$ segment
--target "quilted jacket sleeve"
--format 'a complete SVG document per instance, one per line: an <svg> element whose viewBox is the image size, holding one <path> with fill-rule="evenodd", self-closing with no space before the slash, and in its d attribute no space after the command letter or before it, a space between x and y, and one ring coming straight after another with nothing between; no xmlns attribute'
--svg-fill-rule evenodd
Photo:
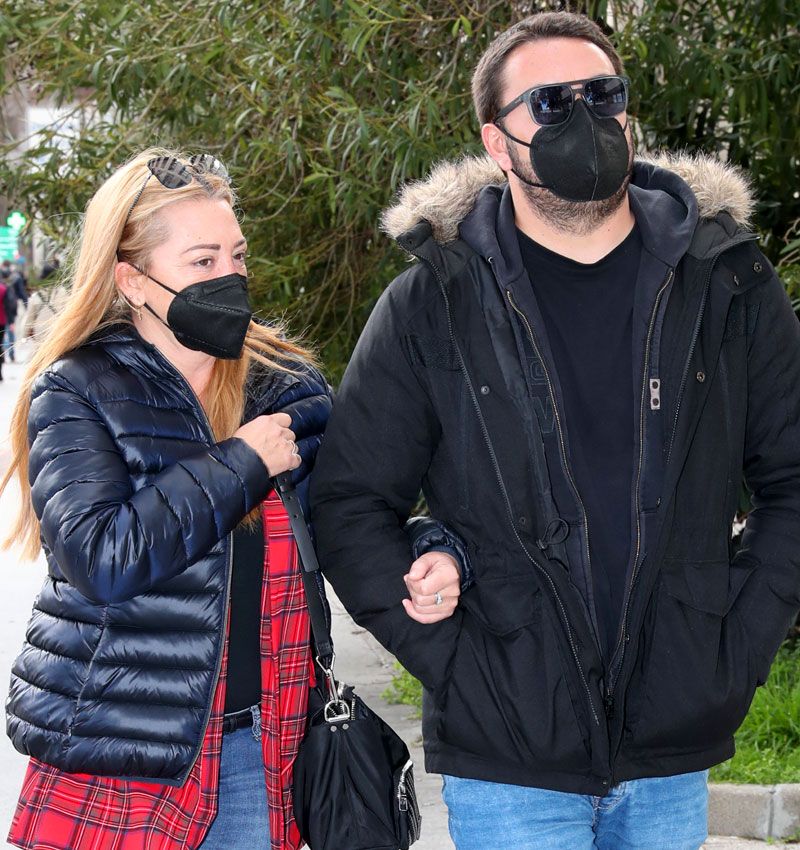
<svg viewBox="0 0 800 850"><path fill-rule="evenodd" d="M299 375L297 380L278 396L267 412L274 413L280 412L287 413L292 419L291 427L295 434L297 444L302 460L302 465L292 472L292 480L295 487L306 480L311 473L332 406L332 396L331 389L320 372L312 367L304 367L304 371Z"/></svg>
<svg viewBox="0 0 800 850"><path fill-rule="evenodd" d="M135 491L125 462L93 403L61 374L53 371L42 374L35 384L29 420L30 463L29 471L34 509L40 520L42 537L67 580L86 597L102 604L126 600L176 575L208 551L233 528L270 490L268 471L258 455L243 441L234 437L187 456L153 478L147 485Z"/></svg>
<svg viewBox="0 0 800 850"><path fill-rule="evenodd" d="M765 681L771 662L800 609L800 327L783 284L774 273L770 273L768 261L762 258L762 267L769 278L755 290L760 296L758 319L748 361L748 406L744 466L745 479L752 494L752 509L747 520L740 549L732 564L754 570L736 602L736 610L746 623L761 682Z"/></svg>

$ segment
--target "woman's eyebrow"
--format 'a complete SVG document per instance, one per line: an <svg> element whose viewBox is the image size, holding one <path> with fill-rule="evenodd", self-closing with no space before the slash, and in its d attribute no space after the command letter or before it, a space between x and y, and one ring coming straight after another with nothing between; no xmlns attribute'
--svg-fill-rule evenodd
<svg viewBox="0 0 800 850"><path fill-rule="evenodd" d="M200 249L204 249L218 251L222 247L218 244L197 244L186 249L181 253L186 253L193 250Z"/></svg>
<svg viewBox="0 0 800 850"><path fill-rule="evenodd" d="M194 250L201 249L216 251L220 251L221 245L219 244L197 244L186 249L181 253L186 253ZM246 239L242 238L233 245L234 249L242 246L246 244Z"/></svg>

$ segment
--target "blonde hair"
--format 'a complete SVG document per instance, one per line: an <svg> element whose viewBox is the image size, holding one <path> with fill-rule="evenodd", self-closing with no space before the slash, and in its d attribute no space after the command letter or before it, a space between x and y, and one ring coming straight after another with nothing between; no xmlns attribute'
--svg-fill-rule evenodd
<svg viewBox="0 0 800 850"><path fill-rule="evenodd" d="M34 559L40 550L40 525L33 508L28 472L29 453L28 426L32 389L35 380L65 354L83 345L92 334L119 322L131 322L130 308L115 284L115 266L119 258L147 271L152 250L169 236L159 212L172 203L195 199L225 200L234 208L237 198L226 179L208 172L181 188L166 189L150 172L146 163L157 156L174 156L187 164L188 156L167 150L149 149L131 159L105 181L88 203L82 225L82 230L66 274L70 295L33 354L26 371L11 422L10 437L12 460L0 484L1 494L16 473L21 493L21 508L2 549L17 541L22 544L23 557ZM241 359L216 361L202 402L216 440L228 439L240 426L245 405L245 385L250 367L256 362L275 370L293 372L304 363L315 363L314 355L298 342L289 338L280 323L265 325L251 320Z"/></svg>

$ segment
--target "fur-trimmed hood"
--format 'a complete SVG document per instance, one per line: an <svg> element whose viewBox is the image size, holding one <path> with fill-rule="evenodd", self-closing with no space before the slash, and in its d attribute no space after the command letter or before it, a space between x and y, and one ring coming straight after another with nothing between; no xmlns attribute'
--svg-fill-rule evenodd
<svg viewBox="0 0 800 850"><path fill-rule="evenodd" d="M381 223L385 232L395 239L424 220L430 223L435 240L443 245L457 238L460 224L471 211L481 190L486 186L506 184L506 176L488 155L480 156L466 156L459 160L442 162L435 166L426 178L412 182L403 187L394 204L384 212ZM663 153L637 159L637 165L648 165L671 172L679 177L694 194L700 218L712 218L725 210L741 226L746 226L749 222L755 203L748 179L740 169L705 155L696 155Z"/></svg>

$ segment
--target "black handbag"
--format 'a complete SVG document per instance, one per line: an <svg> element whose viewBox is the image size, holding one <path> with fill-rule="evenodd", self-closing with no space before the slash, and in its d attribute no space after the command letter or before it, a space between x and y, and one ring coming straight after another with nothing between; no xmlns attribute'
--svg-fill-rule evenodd
<svg viewBox="0 0 800 850"><path fill-rule="evenodd" d="M310 690L308 724L294 767L293 785L294 815L302 837L312 850L406 850L419 838L421 821L415 790L412 761L407 747L401 738L355 694L353 688L337 681L334 674L335 655L317 580L319 565L298 497L287 473L276 478L276 486L287 510L298 549L316 653L318 685Z"/></svg>

